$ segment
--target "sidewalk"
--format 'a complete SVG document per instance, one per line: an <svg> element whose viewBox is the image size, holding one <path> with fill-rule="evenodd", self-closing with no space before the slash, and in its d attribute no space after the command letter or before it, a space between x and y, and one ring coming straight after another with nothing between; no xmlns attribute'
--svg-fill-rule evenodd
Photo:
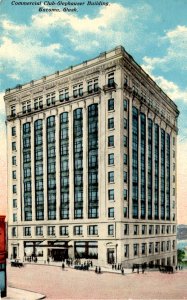
<svg viewBox="0 0 187 300"><path fill-rule="evenodd" d="M24 300L35 300L44 299L45 297L46 296L38 293L37 293L25 290L15 288L11 287L7 287L7 297L1 299L17 300L15 299Z"/></svg>

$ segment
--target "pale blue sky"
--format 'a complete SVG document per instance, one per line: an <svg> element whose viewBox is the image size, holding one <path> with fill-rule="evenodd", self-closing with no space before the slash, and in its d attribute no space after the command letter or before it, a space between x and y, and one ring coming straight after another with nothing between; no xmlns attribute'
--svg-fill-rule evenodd
<svg viewBox="0 0 187 300"><path fill-rule="evenodd" d="M111 49L121 44L134 58L153 78L178 106L180 111L179 124L179 145L180 157L187 152L187 0L112 0L108 6L86 6L80 7L77 13L66 13L62 11L57 13L44 13L38 12L39 6L29 6L11 5L12 0L0 0L1 17L0 22L0 62L1 75L0 90L1 94L0 107L0 128L4 127L4 117L2 96L5 89L29 81L65 68L96 56L101 52ZM179 175L186 176L187 169L181 169L179 161ZM183 158L182 164L187 166L187 158ZM55 6L45 6L45 8L55 8ZM62 10L64 6L56 6Z"/></svg>

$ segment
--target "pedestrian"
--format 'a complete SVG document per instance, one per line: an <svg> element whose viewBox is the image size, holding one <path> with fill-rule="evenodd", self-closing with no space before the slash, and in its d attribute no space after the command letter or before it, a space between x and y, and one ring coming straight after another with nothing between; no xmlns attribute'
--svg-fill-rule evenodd
<svg viewBox="0 0 187 300"><path fill-rule="evenodd" d="M96 265L95 272L96 273L98 273L98 270Z"/></svg>
<svg viewBox="0 0 187 300"><path fill-rule="evenodd" d="M124 274L124 268L121 268L121 272L123 276Z"/></svg>
<svg viewBox="0 0 187 300"><path fill-rule="evenodd" d="M63 262L62 265L62 270L64 270L65 266Z"/></svg>
<svg viewBox="0 0 187 300"><path fill-rule="evenodd" d="M47 261L49 265L50 260L48 256Z"/></svg>
<svg viewBox="0 0 187 300"><path fill-rule="evenodd" d="M112 264L112 271L114 268L114 264Z"/></svg>
<svg viewBox="0 0 187 300"><path fill-rule="evenodd" d="M101 267L99 267L98 273L101 274Z"/></svg>
<svg viewBox="0 0 187 300"><path fill-rule="evenodd" d="M178 270L178 266L176 264L175 270L176 268L176 272Z"/></svg>
<svg viewBox="0 0 187 300"><path fill-rule="evenodd" d="M117 268L116 263L115 265L115 271Z"/></svg>

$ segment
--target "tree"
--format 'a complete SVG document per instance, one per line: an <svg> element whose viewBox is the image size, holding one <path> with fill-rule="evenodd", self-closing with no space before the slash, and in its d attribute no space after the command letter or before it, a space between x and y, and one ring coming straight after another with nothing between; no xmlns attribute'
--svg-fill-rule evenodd
<svg viewBox="0 0 187 300"><path fill-rule="evenodd" d="M182 262L185 257L185 251L182 249L178 249L177 252L178 263L182 263Z"/></svg>

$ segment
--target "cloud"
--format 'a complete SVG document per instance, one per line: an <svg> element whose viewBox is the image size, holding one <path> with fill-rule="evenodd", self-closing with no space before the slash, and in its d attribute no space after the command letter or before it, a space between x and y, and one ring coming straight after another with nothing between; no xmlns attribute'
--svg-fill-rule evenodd
<svg viewBox="0 0 187 300"><path fill-rule="evenodd" d="M166 71L169 69L179 68L182 70L187 70L187 54L186 56L187 50L187 26L178 26L174 29L166 32L164 36L159 38L159 40L161 44L165 43L168 44L166 54L161 57L153 57L153 58L145 56L143 59L145 68L150 71L153 71L154 69L159 67L162 70Z"/></svg>

